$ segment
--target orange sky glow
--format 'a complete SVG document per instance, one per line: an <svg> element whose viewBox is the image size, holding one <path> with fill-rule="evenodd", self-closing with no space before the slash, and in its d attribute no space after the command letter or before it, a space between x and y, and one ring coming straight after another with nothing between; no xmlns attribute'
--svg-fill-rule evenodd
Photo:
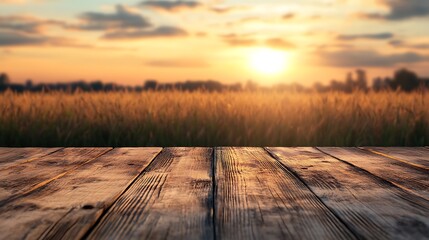
<svg viewBox="0 0 429 240"><path fill-rule="evenodd" d="M139 85L147 79L156 79L163 82L204 79L213 79L228 83L252 80L263 85L296 82L307 86L316 82L328 82L332 79L342 80L347 72L360 68L366 69L370 77L391 75L396 68L406 67L423 76L429 76L429 0L308 0L295 1L273 0L258 1L252 0L208 0L204 1L190 0L127 0L123 1L107 0L76 1L66 0L0 0L0 72L7 72L13 82L23 82L28 79L38 82L72 81L78 79L112 81L122 84Z"/></svg>

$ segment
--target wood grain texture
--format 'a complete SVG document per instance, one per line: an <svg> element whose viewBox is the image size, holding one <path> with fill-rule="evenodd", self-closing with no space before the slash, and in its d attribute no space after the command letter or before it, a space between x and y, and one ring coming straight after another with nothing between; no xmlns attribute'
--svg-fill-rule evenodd
<svg viewBox="0 0 429 240"><path fill-rule="evenodd" d="M32 161L39 159L39 158L50 154L54 152L59 150L61 148L0 148L0 169L3 169L20 163L24 163Z"/></svg>
<svg viewBox="0 0 429 240"><path fill-rule="evenodd" d="M366 172L329 156L313 148L268 148L280 161L295 172L322 200L332 210L359 236L366 239L429 239L429 202L423 198L413 195Z"/></svg>
<svg viewBox="0 0 429 240"><path fill-rule="evenodd" d="M71 172L80 166L111 150L111 148L66 148L40 158L36 161L31 161L26 163L14 165L4 169L0 169L0 207L7 203L27 194L66 174Z"/></svg>
<svg viewBox="0 0 429 240"><path fill-rule="evenodd" d="M36 239L79 239L91 228L101 215L119 196L148 165L156 155L160 152L161 148L117 148L90 162L81 166L75 171L47 184L42 188L22 198L16 200L0 208L0 239L23 239L27 238Z"/></svg>
<svg viewBox="0 0 429 240"><path fill-rule="evenodd" d="M204 148L165 148L134 183L118 200L107 213L89 236L89 239L213 239L213 228L212 205L213 207L211 169L212 149Z"/></svg>
<svg viewBox="0 0 429 240"><path fill-rule="evenodd" d="M306 186L281 164L273 158L263 148L216 148L215 154L216 198L215 204L216 214L216 237L220 239L349 239L354 239L354 235Z"/></svg>
<svg viewBox="0 0 429 240"><path fill-rule="evenodd" d="M422 147L369 147L361 148L375 153L395 160L404 162L424 169L429 170L429 149Z"/></svg>
<svg viewBox="0 0 429 240"><path fill-rule="evenodd" d="M400 161L395 160L360 149L356 148L318 148L322 151L343 161L369 172L374 175L410 192L423 197L429 200L429 171Z"/></svg>

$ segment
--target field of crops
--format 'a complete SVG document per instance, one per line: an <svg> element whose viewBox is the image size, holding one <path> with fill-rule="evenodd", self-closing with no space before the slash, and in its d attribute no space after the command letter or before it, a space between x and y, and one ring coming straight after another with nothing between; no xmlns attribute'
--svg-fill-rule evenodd
<svg viewBox="0 0 429 240"><path fill-rule="evenodd" d="M429 96L418 93L409 94L392 92L382 93L360 93L350 94L332 93L328 94L243 92L239 93L168 92L120 93L77 93L73 94L55 93L34 93L16 94L9 92L0 94L0 146L232 146L361 146L366 145L389 146L418 146L429 145Z"/></svg>

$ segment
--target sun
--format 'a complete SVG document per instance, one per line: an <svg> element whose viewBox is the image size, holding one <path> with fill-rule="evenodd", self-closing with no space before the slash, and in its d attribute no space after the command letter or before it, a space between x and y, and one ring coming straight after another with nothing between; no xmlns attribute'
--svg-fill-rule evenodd
<svg viewBox="0 0 429 240"><path fill-rule="evenodd" d="M285 52L267 48L257 49L252 51L249 56L250 64L251 68L260 73L265 74L275 74L279 73L283 71L287 68L288 62L288 54Z"/></svg>

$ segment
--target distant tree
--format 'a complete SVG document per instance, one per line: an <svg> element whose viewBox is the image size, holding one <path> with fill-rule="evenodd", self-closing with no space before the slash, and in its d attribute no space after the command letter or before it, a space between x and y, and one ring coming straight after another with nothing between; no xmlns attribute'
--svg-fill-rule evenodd
<svg viewBox="0 0 429 240"><path fill-rule="evenodd" d="M104 91L113 91L118 90L118 86L116 84L112 83L108 83L104 85Z"/></svg>
<svg viewBox="0 0 429 240"><path fill-rule="evenodd" d="M6 89L6 87L10 84L10 80L7 74L5 73L1 73L0 76L0 90L2 90Z"/></svg>
<svg viewBox="0 0 429 240"><path fill-rule="evenodd" d="M332 80L331 80L329 88L331 89L329 90L336 91L345 91L345 84L334 79Z"/></svg>
<svg viewBox="0 0 429 240"><path fill-rule="evenodd" d="M95 82L91 82L90 85L91 90L96 91L102 91L103 89L103 85L102 81L93 81Z"/></svg>
<svg viewBox="0 0 429 240"><path fill-rule="evenodd" d="M146 90L155 90L157 88L158 84L156 80L146 80L143 88Z"/></svg>
<svg viewBox="0 0 429 240"><path fill-rule="evenodd" d="M91 89L90 85L83 80L78 80L80 81L73 82L70 84L71 90L72 92L79 91L89 91Z"/></svg>
<svg viewBox="0 0 429 240"><path fill-rule="evenodd" d="M351 72L350 71L347 75L345 85L343 91L348 92L352 92L353 88L354 90L355 82L353 78L353 73Z"/></svg>
<svg viewBox="0 0 429 240"><path fill-rule="evenodd" d="M378 78L375 78L372 85L372 89L377 92L382 90L383 88L384 90L384 82L382 78L380 77L376 77Z"/></svg>
<svg viewBox="0 0 429 240"><path fill-rule="evenodd" d="M419 87L420 81L416 73L413 72L406 69L402 69L397 71L396 70L393 81L393 85L394 89L399 87L401 90L409 92L415 90Z"/></svg>
<svg viewBox="0 0 429 240"><path fill-rule="evenodd" d="M31 90L33 87L33 81L30 79L28 79L25 84L25 88L28 90Z"/></svg>
<svg viewBox="0 0 429 240"><path fill-rule="evenodd" d="M356 84L355 88L362 91L367 91L367 76L365 71L361 69L357 69L359 70L356 70L357 77Z"/></svg>

